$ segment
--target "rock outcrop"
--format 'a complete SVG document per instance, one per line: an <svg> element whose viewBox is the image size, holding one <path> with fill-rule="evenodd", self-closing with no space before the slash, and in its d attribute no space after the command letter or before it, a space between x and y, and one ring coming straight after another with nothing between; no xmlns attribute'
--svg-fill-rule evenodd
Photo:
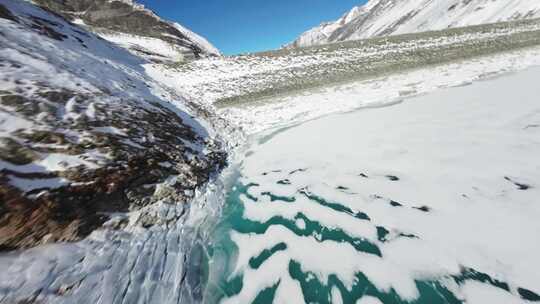
<svg viewBox="0 0 540 304"><path fill-rule="evenodd" d="M60 14L71 21L84 26L106 39L125 47L135 54L156 62L175 62L189 60L207 56L219 56L220 52L204 38L192 32L179 24L164 20L143 6L130 0L96 0L37 0L36 3L52 11Z"/></svg>
<svg viewBox="0 0 540 304"><path fill-rule="evenodd" d="M124 220L114 224L116 229L124 227L129 213L159 202L163 204L187 204L194 197L196 189L208 182L212 175L225 165L226 152L214 129L216 121L213 112L180 96L178 92L163 86L147 76L142 65L145 61L68 21L64 17L20 0L5 0L0 3L0 164L0 251L7 251L56 242L80 240L105 224L114 216L124 213ZM143 11L117 19L102 11L89 11L86 20L119 29L137 24L137 15L143 24L152 17ZM96 1L63 1L72 10L79 10ZM138 225L145 227L153 226L152 218L142 217ZM114 2L103 5L118 6L121 13L131 5ZM194 45L186 45L196 53L202 51ZM166 30L165 27L152 29L147 32Z"/></svg>

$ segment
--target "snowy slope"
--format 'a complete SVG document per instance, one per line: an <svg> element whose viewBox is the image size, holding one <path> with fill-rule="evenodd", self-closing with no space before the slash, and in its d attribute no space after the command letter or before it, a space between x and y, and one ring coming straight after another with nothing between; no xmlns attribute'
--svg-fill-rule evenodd
<svg viewBox="0 0 540 304"><path fill-rule="evenodd" d="M127 49L139 56L155 62L178 62L208 56L219 56L220 52L211 44L207 40L178 24L164 20L153 12L147 9L142 5L130 0L115 0L111 1L103 0L94 1L80 0L59 1L55 0L37 0L36 2L60 14L74 22L98 34L102 37Z"/></svg>
<svg viewBox="0 0 540 304"><path fill-rule="evenodd" d="M0 4L0 126L0 238L0 250L10 250L63 241L74 241L83 238L109 220L113 214L120 215L166 200L172 203L189 201L194 197L196 188L205 184L215 170L223 166L224 154L213 127L214 115L208 110L182 97L179 93L156 82L145 73L144 60L55 15L36 7L25 1L3 0ZM157 219L146 219L144 225L150 227ZM168 184L161 192L157 190L166 180Z"/></svg>
<svg viewBox="0 0 540 304"><path fill-rule="evenodd" d="M534 0L470 0L466 1L458 0L370 0L367 4L354 8L338 20L333 22L324 23L304 33L288 46L293 47L303 47L313 45L368 38L379 36L417 32L505 21L540 17L540 1Z"/></svg>
<svg viewBox="0 0 540 304"><path fill-rule="evenodd" d="M181 25L177 23L173 23L174 27L196 44L205 52L209 54L218 55L220 55L220 51L214 46L205 38L195 33Z"/></svg>
<svg viewBox="0 0 540 304"><path fill-rule="evenodd" d="M323 116L335 113L345 113L360 108L375 108L400 103L407 97L426 94L441 88L465 86L477 81L481 81L499 75L519 71L532 66L540 66L540 46L530 49L522 50L440 65L435 67L429 66L407 71L396 71L390 75L379 77L371 77L366 80L328 86L304 91L300 93L273 97L257 102L246 103L239 106L232 105L221 110L223 115L240 125L248 134L255 134L262 131L291 126Z"/></svg>
<svg viewBox="0 0 540 304"><path fill-rule="evenodd" d="M213 193L221 193L211 181L225 164L226 149L216 130L227 132L227 125L216 117L213 111L183 97L181 93L154 80L144 72L146 61L55 14L39 8L28 1L0 0L0 303L192 303L198 296L198 259L191 260L191 253L204 234L203 217L212 212Z"/></svg>
<svg viewBox="0 0 540 304"><path fill-rule="evenodd" d="M0 303L191 303L197 296L197 259L191 261L191 253L204 233L200 233L203 216L212 212L210 201L218 201L207 194L219 188L209 183L224 165L226 152L215 130L226 130L226 125L208 109L185 98L175 90L161 85L145 73L144 60L57 15L20 0L1 0L0 6Z"/></svg>
<svg viewBox="0 0 540 304"><path fill-rule="evenodd" d="M147 70L150 74L171 86L182 88L182 91L207 101L225 105L277 96L281 94L290 95L292 91L297 92L318 87L327 87L334 84L375 77L390 72L394 73L407 69L411 69L429 64L441 63L532 46L540 45L540 20L524 20L440 31L380 39L345 42L308 48L279 50L256 54L227 57L207 58L178 66L150 65Z"/></svg>

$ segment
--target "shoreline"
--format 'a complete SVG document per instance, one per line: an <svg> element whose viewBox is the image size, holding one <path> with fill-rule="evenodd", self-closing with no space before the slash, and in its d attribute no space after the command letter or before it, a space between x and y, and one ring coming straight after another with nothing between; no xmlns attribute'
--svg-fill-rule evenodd
<svg viewBox="0 0 540 304"><path fill-rule="evenodd" d="M443 89L394 106L327 116L278 133L256 146L248 149L249 154L243 163L240 185L254 185L235 195L232 203L244 206L243 215L235 214L231 223L243 228L239 231L231 231L231 239L240 247L239 264L224 266L218 261L219 269L233 269L224 278L242 277L247 289L227 300L249 302L265 287L275 286L275 297L281 300L304 294L320 300L311 290L297 289L297 282L288 277L287 262L289 258L301 264L304 272L311 271L321 284L318 288L338 295L347 301L354 300L352 273L343 269L366 271L366 275L377 288L369 293L386 299L392 296L390 286L404 299L412 300L421 295L411 281L419 272L430 278L440 277L448 279L437 291L450 292L460 299L482 299L482 295L512 303L532 299L540 292L534 285L534 274L520 260L511 260L514 255L524 258L528 254L520 246L535 247L537 243L519 241L532 239L539 226L533 220L539 209L534 206L536 181L534 170L534 128L525 128L536 122L534 98L532 85L540 71L540 66L466 87ZM342 233L359 240L367 240L380 248L380 258L368 254L356 253L342 240L334 244L331 237L341 237ZM311 230L315 224L340 231L320 239ZM476 283L482 275L510 286L506 290L494 285ZM346 287L327 285L329 275L338 272ZM281 248L264 259L255 267L250 263L271 248ZM476 227L477 217L498 219ZM210 281L225 291L233 287L218 281ZM387 234L382 236L370 226L385 227ZM519 96L522 106L516 106L511 96ZM366 213L360 219L343 215L350 214ZM526 88L525 92L507 90L511 87ZM335 261L327 257L344 255ZM500 234L506 242L497 241ZM343 268L340 263L346 261L348 266ZM217 244L221 248L228 248L226 244ZM308 168L301 172L294 168ZM394 278L394 270L401 274ZM309 258L314 252L318 258ZM480 242L483 246L471 246Z"/></svg>

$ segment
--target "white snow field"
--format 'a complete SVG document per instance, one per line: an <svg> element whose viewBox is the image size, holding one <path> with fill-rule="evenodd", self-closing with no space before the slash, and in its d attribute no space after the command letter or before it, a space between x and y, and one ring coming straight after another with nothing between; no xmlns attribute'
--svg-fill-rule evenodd
<svg viewBox="0 0 540 304"><path fill-rule="evenodd" d="M250 303L256 299L273 299L275 303L380 303L449 303L490 304L527 303L540 300L540 260L538 254L540 247L540 116L539 88L540 68L531 69L463 87L444 89L385 107L364 109L349 113L330 116L254 137L239 166L239 178L229 197L224 219L217 231L207 297L213 301L224 303ZM363 100L364 96L355 92L347 98Z"/></svg>

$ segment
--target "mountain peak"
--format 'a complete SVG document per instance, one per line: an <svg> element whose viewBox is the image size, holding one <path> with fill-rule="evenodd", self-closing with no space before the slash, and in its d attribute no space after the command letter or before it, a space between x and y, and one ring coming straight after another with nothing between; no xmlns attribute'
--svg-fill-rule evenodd
<svg viewBox="0 0 540 304"><path fill-rule="evenodd" d="M540 2L527 0L441 0L437 1L429 0L370 0L364 5L355 7L336 21L322 24L305 32L287 47L300 47L383 36L443 29L448 28L540 17Z"/></svg>

